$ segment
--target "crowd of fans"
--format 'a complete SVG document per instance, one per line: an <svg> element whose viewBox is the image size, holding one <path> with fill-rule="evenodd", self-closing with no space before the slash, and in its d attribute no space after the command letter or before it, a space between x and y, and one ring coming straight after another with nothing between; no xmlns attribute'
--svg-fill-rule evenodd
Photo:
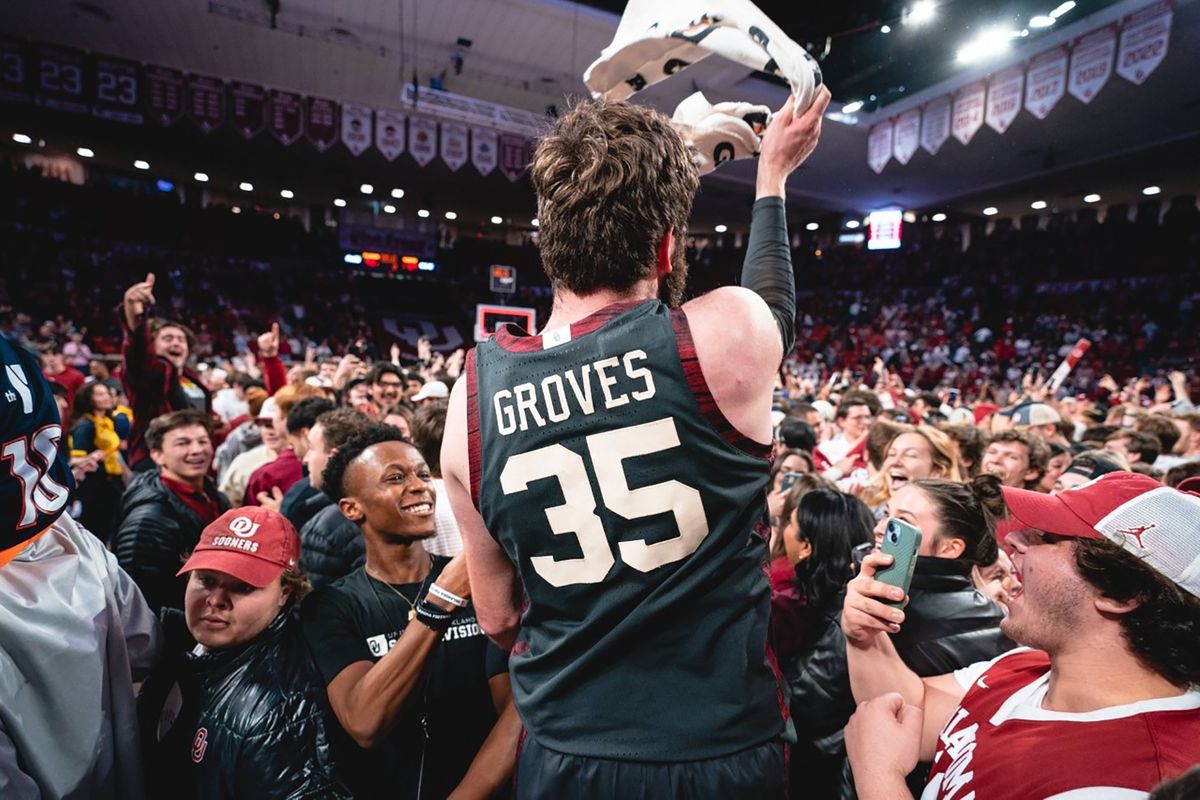
<svg viewBox="0 0 1200 800"><path fill-rule="evenodd" d="M406 311L461 319L480 291L458 292L467 275L439 284L396 284L370 300L337 265L339 253L330 232L105 188L67 186L5 169L0 252L7 264L5 334L37 352L58 406L77 484L68 515L110 552L162 624L137 705L147 796L163 798L185 783L207 797L485 797L505 794L520 731L503 652L485 638L473 614L458 528L441 489L440 454L450 388L464 371L465 351L439 352L423 339L414 353L381 343L379 320L395 297ZM1002 487L1053 495L1110 474L1129 475L1185 491L1200 490L1200 410L1195 406L1197 215L1194 203L1136 223L1110 219L977 232L965 250L960 233L929 233L895 256L796 247L800 290L797 346L781 368L775 395L775 458L766 498L771 529L772 640L785 678L796 739L790 764L795 797L853 797L862 776L852 740L866 741L865 722L850 723L868 679L857 651L885 650L893 688L916 686L997 658L1020 645L1002 625L1022 590L1021 547L1005 544L1013 524ZM923 533L906 606L879 646L867 610L882 590L872 581L888 519L904 519ZM1200 641L1193 617L1168 678L1182 688L1200 681ZM16 797L52 796L71 776L34 763L27 786L0 783ZM699 243L692 250L700 289L742 252ZM931 770L948 774L944 752L897 760L917 797ZM1048 376L1082 337L1093 347L1060 387ZM253 546L231 553L229 543L253 534ZM535 281L523 302L546 305ZM479 244L461 241L461 259Z"/></svg>

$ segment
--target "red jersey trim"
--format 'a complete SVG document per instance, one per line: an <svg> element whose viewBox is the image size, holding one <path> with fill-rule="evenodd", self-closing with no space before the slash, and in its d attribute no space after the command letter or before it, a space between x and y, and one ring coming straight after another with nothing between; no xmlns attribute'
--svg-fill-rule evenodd
<svg viewBox="0 0 1200 800"><path fill-rule="evenodd" d="M465 369L467 384L467 424L470 490L473 504L478 511L480 506L481 452L480 421L478 403L478 394L476 374L476 349L472 348L466 355Z"/></svg>
<svg viewBox="0 0 1200 800"><path fill-rule="evenodd" d="M511 352L536 352L544 349L542 335L527 332L513 324L509 323L497 330L493 337L495 342L504 349ZM595 331L617 316L643 303L654 301L642 300L635 300L611 304L570 325L572 340Z"/></svg>
<svg viewBox="0 0 1200 800"><path fill-rule="evenodd" d="M767 459L772 451L771 445L759 443L745 436L730 423L718 406L709 388L697 356L689 322L682 309L672 309L671 317L681 364L692 393L702 413L721 438L729 444L754 457Z"/></svg>

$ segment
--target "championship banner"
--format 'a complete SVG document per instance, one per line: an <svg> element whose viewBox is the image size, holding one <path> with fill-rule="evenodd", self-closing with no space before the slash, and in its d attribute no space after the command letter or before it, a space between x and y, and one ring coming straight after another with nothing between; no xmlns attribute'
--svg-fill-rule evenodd
<svg viewBox="0 0 1200 800"><path fill-rule="evenodd" d="M1066 49L1060 47L1034 58L1029 67L1026 78L1025 107L1028 112L1039 119L1044 119L1063 97L1066 91L1067 71L1069 58Z"/></svg>
<svg viewBox="0 0 1200 800"><path fill-rule="evenodd" d="M511 134L501 134L498 138L499 167L502 173L512 182L518 181L524 173L528 165L526 158L526 146L524 137Z"/></svg>
<svg viewBox="0 0 1200 800"><path fill-rule="evenodd" d="M295 93L277 90L271 90L269 94L268 116L270 132L284 145L291 145L303 135L304 122L303 102L301 96Z"/></svg>
<svg viewBox="0 0 1200 800"><path fill-rule="evenodd" d="M428 165L436 156L437 144L437 124L431 117L415 116L409 119L409 141L408 146L410 155L423 167Z"/></svg>
<svg viewBox="0 0 1200 800"><path fill-rule="evenodd" d="M892 156L893 146L894 124L891 119L877 124L871 128L868 137L868 165L877 174L881 173Z"/></svg>
<svg viewBox="0 0 1200 800"><path fill-rule="evenodd" d="M236 82L229 85L230 116L237 131L246 139L251 139L261 133L266 126L267 108L267 93L263 87L248 83Z"/></svg>
<svg viewBox="0 0 1200 800"><path fill-rule="evenodd" d="M1173 14L1169 0L1163 0L1133 15L1125 22L1121 35L1116 70L1117 74L1136 85L1141 85L1165 58L1169 42Z"/></svg>
<svg viewBox="0 0 1200 800"><path fill-rule="evenodd" d="M1082 38L1074 47L1071 55L1068 88L1070 94L1086 104L1090 102L1105 84L1111 75L1114 65L1116 46L1116 36L1112 28L1104 28Z"/></svg>
<svg viewBox="0 0 1200 800"><path fill-rule="evenodd" d="M99 118L130 124L141 125L144 120L142 109L142 85L140 65L134 61L104 56L93 56L91 79L92 116Z"/></svg>
<svg viewBox="0 0 1200 800"><path fill-rule="evenodd" d="M347 103L342 105L341 132L341 139L346 148L355 156L359 156L372 145L372 113L370 107Z"/></svg>
<svg viewBox="0 0 1200 800"><path fill-rule="evenodd" d="M987 92L985 123L999 134L1005 133L1017 116L1021 108L1025 76L1024 71L1018 67L1002 72L991 80Z"/></svg>
<svg viewBox="0 0 1200 800"><path fill-rule="evenodd" d="M966 87L956 93L953 104L951 127L951 134L964 145L968 144L984 124L986 92L986 85L981 81Z"/></svg>
<svg viewBox="0 0 1200 800"><path fill-rule="evenodd" d="M469 157L468 146L468 127L462 123L454 122L443 122L441 126L441 155L442 159L452 171L457 171L466 163Z"/></svg>
<svg viewBox="0 0 1200 800"><path fill-rule="evenodd" d="M37 105L55 110L76 113L86 113L88 109L85 81L85 65L83 52L72 48L38 45L35 52L34 69L34 101Z"/></svg>
<svg viewBox="0 0 1200 800"><path fill-rule="evenodd" d="M1087 338L1080 338L1072 351L1059 366L1052 375L1048 383L1048 388L1051 393L1056 392L1090 347L1092 343Z"/></svg>
<svg viewBox="0 0 1200 800"><path fill-rule="evenodd" d="M305 108L305 131L308 139L318 152L325 152L339 141L339 133L338 105L335 101L323 98L307 97L304 102Z"/></svg>
<svg viewBox="0 0 1200 800"><path fill-rule="evenodd" d="M923 108L921 135L921 147L932 155L936 154L940 148L949 138L952 108L950 98L944 97L932 101Z"/></svg>
<svg viewBox="0 0 1200 800"><path fill-rule="evenodd" d="M497 163L498 136L496 131L487 128L473 127L471 131L471 161L480 175L485 176L495 170Z"/></svg>
<svg viewBox="0 0 1200 800"><path fill-rule="evenodd" d="M225 96L224 83L219 79L205 76L189 75L187 81L187 96L186 111L202 132L210 133L220 127L225 121Z"/></svg>
<svg viewBox="0 0 1200 800"><path fill-rule="evenodd" d="M912 109L900 115L895 122L893 140L893 156L900 164L905 165L909 162L919 147L921 127L921 111L917 109Z"/></svg>
<svg viewBox="0 0 1200 800"><path fill-rule="evenodd" d="M380 109L375 112L376 119L375 128L375 143L377 148L388 161L392 161L405 151L405 116L397 111Z"/></svg>
<svg viewBox="0 0 1200 800"><path fill-rule="evenodd" d="M30 76L30 55L28 46L22 41L14 37L0 36L0 102L26 103L32 99Z"/></svg>
<svg viewBox="0 0 1200 800"><path fill-rule="evenodd" d="M178 70L156 66L146 66L143 70L143 74L145 86L146 108L150 118L163 126L174 124L184 115L185 87L183 73Z"/></svg>

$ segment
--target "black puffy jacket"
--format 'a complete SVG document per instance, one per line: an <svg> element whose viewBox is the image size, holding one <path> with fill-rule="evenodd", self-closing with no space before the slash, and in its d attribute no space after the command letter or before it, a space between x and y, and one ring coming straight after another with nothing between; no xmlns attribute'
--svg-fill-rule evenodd
<svg viewBox="0 0 1200 800"><path fill-rule="evenodd" d="M336 504L332 504L318 511L299 531L302 543L301 564L315 589L332 583L365 564L365 547L359 526L345 518Z"/></svg>
<svg viewBox="0 0 1200 800"><path fill-rule="evenodd" d="M906 664L921 677L941 675L976 662L990 660L1016 646L998 630L1004 614L1000 607L976 590L971 579L971 564L965 561L918 556L910 591L910 600L900 632L892 636L894 645Z"/></svg>
<svg viewBox="0 0 1200 800"><path fill-rule="evenodd" d="M135 473L121 500L121 520L112 540L112 548L120 565L135 581L152 610L157 613L164 607L182 609L186 577L175 577L183 563L183 558L196 546L203 528L202 519L162 482L156 469ZM206 493L217 498L221 513L231 508L229 502L217 489L214 482L207 480Z"/></svg>
<svg viewBox="0 0 1200 800"><path fill-rule="evenodd" d="M303 639L294 609L289 606L254 640L238 647L196 655L181 612L170 610L163 613L164 653L161 663L144 685L137 701L147 778L147 797L181 800L290 800L352 797L339 776L331 754L326 690Z"/></svg>
<svg viewBox="0 0 1200 800"><path fill-rule="evenodd" d="M856 707L850 687L846 657L846 643L839 624L844 595L813 619L811 632L799 654L782 668L791 692L790 706L799 741L793 752L791 779L794 796L854 798L846 757L842 731ZM977 662L990 660L1016 646L998 631L1004 612L975 589L971 579L971 564L963 561L918 556L901 631L891 638L904 663L921 677L944 674ZM918 797L923 777L928 774L927 764L915 770L910 786Z"/></svg>

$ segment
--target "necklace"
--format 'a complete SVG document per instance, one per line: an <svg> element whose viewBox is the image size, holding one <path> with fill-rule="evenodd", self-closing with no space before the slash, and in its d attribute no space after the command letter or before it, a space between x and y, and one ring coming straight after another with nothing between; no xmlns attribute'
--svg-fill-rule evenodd
<svg viewBox="0 0 1200 800"><path fill-rule="evenodd" d="M410 607L406 618L410 622L416 618L415 606L425 582L422 582L414 598L410 599L389 582L372 576L368 571L368 575L378 582L383 584L406 603ZM429 556L430 566L430 570L429 574L431 576L434 564L432 555ZM426 580L429 580L428 575Z"/></svg>

